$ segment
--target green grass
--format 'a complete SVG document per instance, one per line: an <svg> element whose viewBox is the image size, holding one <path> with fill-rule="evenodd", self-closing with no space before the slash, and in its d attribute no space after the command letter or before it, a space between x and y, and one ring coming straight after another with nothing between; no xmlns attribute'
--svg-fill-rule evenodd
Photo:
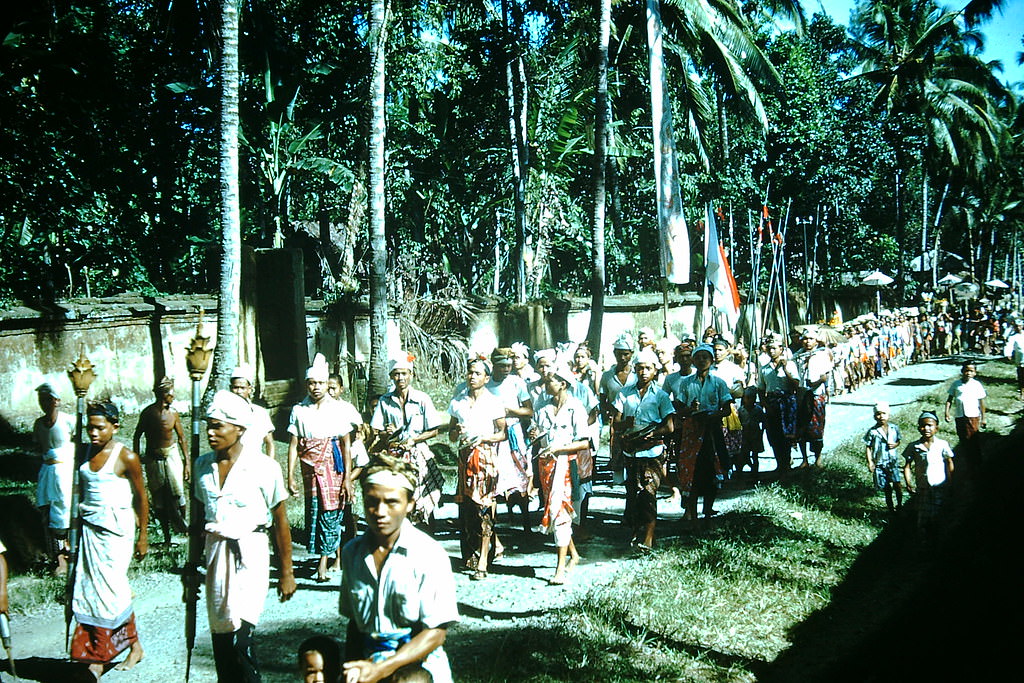
<svg viewBox="0 0 1024 683"><path fill-rule="evenodd" d="M537 626L490 638L513 638L514 648L494 647L484 656L474 657L480 680L552 681L565 680L618 681L676 680L681 681L750 681L791 644L790 634L797 625L829 605L834 591L843 581L851 567L890 521L882 496L875 490L865 464L862 444L855 438L828 455L825 468L801 471L789 484L758 487L712 528L669 540L648 557L633 562L609 582ZM990 429L1008 432L1017 408L1013 367L992 361L979 367L979 378L989 390ZM942 409L949 383L942 383L913 403L899 408L892 420L904 427L904 442L916 439L915 420L922 410ZM956 441L950 425L943 423L940 436Z"/></svg>

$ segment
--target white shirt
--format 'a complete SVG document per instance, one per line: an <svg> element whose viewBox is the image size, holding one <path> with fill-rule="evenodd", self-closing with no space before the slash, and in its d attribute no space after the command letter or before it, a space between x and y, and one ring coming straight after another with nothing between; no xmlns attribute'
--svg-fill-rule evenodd
<svg viewBox="0 0 1024 683"><path fill-rule="evenodd" d="M347 543L342 550L342 576L339 604L340 613L352 621L359 633L368 636L372 634L406 634L424 629L441 628L459 621L455 582L449 558L440 544L406 520L378 575L373 555L376 544L371 534L365 533ZM424 659L423 668L431 673L435 683L450 683L452 676L445 651L440 646Z"/></svg>
<svg viewBox="0 0 1024 683"><path fill-rule="evenodd" d="M577 441L584 440L589 438L588 412L584 405L577 399L571 395L566 397L565 403L560 410L556 412L556 406L549 402L535 415L535 423L537 428L542 434L546 434L548 446L558 448L566 446Z"/></svg>
<svg viewBox="0 0 1024 683"><path fill-rule="evenodd" d="M455 395L449 405L449 413L463 429L464 436L471 438L488 437L496 433L495 420L505 418L505 408L501 401L495 395L488 391L482 391L475 401L471 399L466 388Z"/></svg>
<svg viewBox="0 0 1024 683"><path fill-rule="evenodd" d="M620 383L617 376L617 369L613 367L602 374L599 386L599 394L605 398L610 405L614 403L619 393L625 389L635 386L636 382L636 375L631 366L625 383Z"/></svg>
<svg viewBox="0 0 1024 683"><path fill-rule="evenodd" d="M905 459L914 468L914 475L918 486L938 486L946 481L945 459L952 459L954 454L948 442L938 438L934 438L931 447L926 451L922 451L920 447L920 440L911 443L904 452Z"/></svg>
<svg viewBox="0 0 1024 683"><path fill-rule="evenodd" d="M406 440L438 427L441 423L431 398L424 392L409 387L406 400L403 407L393 390L383 395L377 405L370 421L370 426L377 431L383 430L389 425L395 425L399 427L394 440Z"/></svg>
<svg viewBox="0 0 1024 683"><path fill-rule="evenodd" d="M1019 367L1024 367L1024 331L1010 335L1007 339L1003 353L1005 357L1013 362Z"/></svg>
<svg viewBox="0 0 1024 683"><path fill-rule="evenodd" d="M961 379L954 381L949 389L948 396L952 401L955 418L967 418L980 417L981 413L980 403L982 399L986 398L986 392L980 382L972 378L966 382Z"/></svg>
<svg viewBox="0 0 1024 683"><path fill-rule="evenodd" d="M820 380L823 375L828 375L832 370L832 363L827 349L817 347L810 352L804 351L796 356L797 366L800 372L800 382L801 386L809 389L809 385ZM827 388L827 382L823 382L812 390L815 395L823 395Z"/></svg>
<svg viewBox="0 0 1024 683"><path fill-rule="evenodd" d="M196 460L195 494L204 507L206 523L217 525L219 533L227 537L237 538L262 526L269 526L271 522L271 510L288 497L280 467L276 461L260 453L243 447L242 452L232 466L222 485L219 480L219 469L216 462L216 454L211 452L201 456Z"/></svg>
<svg viewBox="0 0 1024 683"><path fill-rule="evenodd" d="M354 406L346 401L335 399L327 396L317 405L308 397L293 407L289 420L288 433L302 438L332 438L346 435L362 422L362 418Z"/></svg>
<svg viewBox="0 0 1024 683"><path fill-rule="evenodd" d="M696 373L696 368L691 366L688 374L682 374L682 371L672 373L666 376L662 387L667 394L674 400L678 393L679 386L684 378Z"/></svg>
<svg viewBox="0 0 1024 683"><path fill-rule="evenodd" d="M653 381L641 397L635 384L619 392L613 404L614 409L624 417L633 417L634 421L631 433L639 432L653 424L659 424L675 412L670 396ZM659 444L650 449L632 454L638 458L647 458L660 456L664 449L664 444Z"/></svg>
<svg viewBox="0 0 1024 683"><path fill-rule="evenodd" d="M45 423L46 417L40 417L34 422L33 434L35 442L43 450L43 459L46 464L66 463L69 470L73 467L73 459L75 447L72 437L75 427L75 421L73 417L67 414L58 412L54 423L51 427Z"/></svg>
<svg viewBox="0 0 1024 683"><path fill-rule="evenodd" d="M521 377L510 374L500 383L491 380L486 385L486 389L500 399L505 408L519 409L527 401L531 401L531 393L526 383ZM506 416L506 426L511 427L520 423L518 417Z"/></svg>
<svg viewBox="0 0 1024 683"><path fill-rule="evenodd" d="M745 387L746 374L740 366L730 360L726 359L711 368L710 373L722 379L729 388L731 393L737 389L741 390Z"/></svg>

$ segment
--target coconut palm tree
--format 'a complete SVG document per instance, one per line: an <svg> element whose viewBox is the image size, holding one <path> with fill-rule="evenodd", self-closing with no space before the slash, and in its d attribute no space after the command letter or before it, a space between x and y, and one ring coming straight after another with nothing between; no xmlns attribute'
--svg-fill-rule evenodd
<svg viewBox="0 0 1024 683"><path fill-rule="evenodd" d="M370 290L370 357L367 396L384 394L387 389L388 381L386 366L388 350L387 248L385 224L385 53L387 38L387 10L385 0L372 0L370 5L369 24L369 43L371 51L370 100L371 116L369 150L369 202Z"/></svg>
<svg viewBox="0 0 1024 683"><path fill-rule="evenodd" d="M997 103L1010 97L991 70L978 56L982 36L970 28L1002 3L991 1L971 3L961 11L945 11L932 0L869 0L859 7L851 31L856 47L862 58L862 73L858 76L877 86L875 104L886 111L893 126L899 175L917 163L956 167L975 175L997 155L1004 126L997 113ZM896 221L896 238L900 251L897 275L898 286L902 287L905 222L898 214ZM897 207L904 206L905 183L897 175Z"/></svg>
<svg viewBox="0 0 1024 683"><path fill-rule="evenodd" d="M232 370L238 363L238 324L240 313L241 267L241 233L238 147L239 117L239 24L240 0L221 0L221 55L219 72L221 80L220 159L221 223L221 257L216 349L208 391L227 387Z"/></svg>

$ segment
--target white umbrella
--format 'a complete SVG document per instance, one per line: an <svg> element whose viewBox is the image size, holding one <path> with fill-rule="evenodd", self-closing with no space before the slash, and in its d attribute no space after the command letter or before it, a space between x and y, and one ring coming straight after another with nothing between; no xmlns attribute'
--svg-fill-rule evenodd
<svg viewBox="0 0 1024 683"><path fill-rule="evenodd" d="M952 285L957 284L963 281L961 278L953 274L947 274L940 278L937 282L938 285Z"/></svg>
<svg viewBox="0 0 1024 683"><path fill-rule="evenodd" d="M1011 286L999 279L994 279L989 281L985 282L986 287L1002 289L1007 289Z"/></svg>
<svg viewBox="0 0 1024 683"><path fill-rule="evenodd" d="M862 284L879 287L888 285L893 283L895 279L880 271L877 270L862 279Z"/></svg>
<svg viewBox="0 0 1024 683"><path fill-rule="evenodd" d="M880 288L888 285L894 282L893 278L880 271L877 270L862 279L862 284L874 287L876 288L876 311L880 311L881 305Z"/></svg>

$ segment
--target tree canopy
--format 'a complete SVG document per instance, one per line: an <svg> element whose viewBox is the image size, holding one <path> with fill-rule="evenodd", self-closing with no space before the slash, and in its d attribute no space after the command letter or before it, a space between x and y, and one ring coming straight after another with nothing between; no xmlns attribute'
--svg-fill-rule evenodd
<svg viewBox="0 0 1024 683"><path fill-rule="evenodd" d="M709 201L723 210L722 226L741 288L750 287L758 215L765 203L776 224L786 220L792 278L811 272L820 286L837 285L841 271L872 267L907 273L911 259L940 245L966 258L976 279L1004 271L1021 240L1021 97L980 54L985 20L1001 2L974 2L951 12L932 0L862 0L849 31L798 3L731 0L663 1L668 97L672 101L683 203L692 229ZM71 1L21 4L6 12L0 58L0 236L6 256L0 264L0 299L32 301L123 292L213 292L218 286L220 235L218 176L219 22L216 2ZM523 0L435 3L390 0L386 43L384 204L389 298L398 301L427 297L495 296L515 300L520 277L528 298L554 293L587 294L591 283L601 3ZM244 0L240 17L240 197L243 242L251 247L294 246L306 252L307 293L331 298L370 290L370 84L374 43L370 1ZM604 131L603 283L607 294L660 289L644 2L611 2ZM516 173L523 174L518 205Z"/></svg>

